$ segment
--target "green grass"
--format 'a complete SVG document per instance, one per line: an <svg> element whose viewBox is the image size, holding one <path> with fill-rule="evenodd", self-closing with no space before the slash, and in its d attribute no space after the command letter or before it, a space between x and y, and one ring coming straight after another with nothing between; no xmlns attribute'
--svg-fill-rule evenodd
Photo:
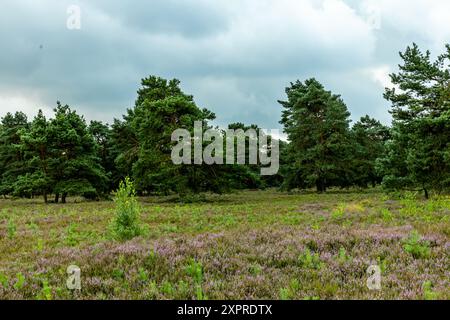
<svg viewBox="0 0 450 320"><path fill-rule="evenodd" d="M82 202L78 199L70 199L67 205L44 204L39 200L0 200L0 299L271 299L421 299L426 298L449 299L450 198L442 196L427 201L409 196L393 200L375 190L366 192L336 191L320 195L313 193L283 193L270 190L222 195L203 195L203 201L186 204L172 202L172 198L140 198L141 223L148 231L141 236L125 242L113 240L110 236L109 227L115 213L115 204L111 202ZM367 269L370 264L379 264L382 270L382 291L371 291L366 288ZM71 291L66 288L67 275L66 270L70 264L81 267L81 292Z"/></svg>

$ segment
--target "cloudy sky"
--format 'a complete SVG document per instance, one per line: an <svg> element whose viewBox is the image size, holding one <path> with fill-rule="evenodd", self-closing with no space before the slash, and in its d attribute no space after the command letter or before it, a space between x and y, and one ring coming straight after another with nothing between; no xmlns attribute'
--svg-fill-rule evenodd
<svg viewBox="0 0 450 320"><path fill-rule="evenodd" d="M215 111L218 125L236 122L255 123L265 128L278 128L281 109L276 100L284 99L284 88L292 81L315 77L331 90L342 95L355 120L366 113L389 124L388 104L382 98L384 87L389 85L389 73L395 71L399 62L398 52L413 42L437 54L443 52L445 43L450 42L450 1L446 0L151 0L144 1L102 0L2 0L0 6L0 116L11 111L22 110L32 117L40 107L49 115L57 100L69 104L85 115L88 120L95 119L111 122L112 118L120 118L126 108L133 106L140 79L151 74L180 79L184 90L194 96L198 105ZM68 8L76 4L81 10L81 30L67 29Z"/></svg>

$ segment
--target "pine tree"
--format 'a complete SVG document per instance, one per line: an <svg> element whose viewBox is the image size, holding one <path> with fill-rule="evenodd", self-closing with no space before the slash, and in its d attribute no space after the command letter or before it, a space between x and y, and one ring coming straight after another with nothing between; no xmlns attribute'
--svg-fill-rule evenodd
<svg viewBox="0 0 450 320"><path fill-rule="evenodd" d="M404 53L400 53L403 62L398 73L390 75L392 82L397 88L386 89L385 98L392 103L393 129L393 137L387 146L387 156L380 160L381 171L385 175L384 184L387 188L400 189L422 189L428 199L430 189L440 192L450 189L450 71L449 67L450 59L450 45L446 45L446 52L433 61L429 51L423 53L415 43L412 47L408 47Z"/></svg>
<svg viewBox="0 0 450 320"><path fill-rule="evenodd" d="M237 164L238 145L238 139L234 138L234 158L235 164L226 166L226 173L233 189L258 189L263 187L263 182L260 173L261 166L258 164L250 164L250 155L249 151L250 141L250 137L246 136L245 139L246 146L245 153L245 165ZM242 123L233 123L228 125L228 129L233 130L241 130L246 133L249 130L254 130L258 135L260 128L256 125L247 126ZM225 132L222 133L225 137ZM224 154L227 152L224 149ZM258 141L255 142L259 145Z"/></svg>
<svg viewBox="0 0 450 320"><path fill-rule="evenodd" d="M207 121L215 118L214 114L205 109L201 110L195 103L192 96L185 94L180 88L180 82L175 79L169 81L155 76L151 76L142 80L142 87L138 92L138 96L134 109L128 111L123 123L115 122L115 132L122 131L124 137L128 138L128 143L115 160L126 170L131 170L131 175L136 184L136 189L140 192L156 192L166 194L173 191L178 193L195 192L206 190L218 191L222 184L213 179L216 175L215 168L211 166L173 165L171 157L171 151L173 144L171 137L174 130L179 129L185 129L193 134L194 122L200 120L207 129Z"/></svg>
<svg viewBox="0 0 450 320"><path fill-rule="evenodd" d="M354 124L351 131L354 150L353 152L352 163L353 181L355 185L362 187L367 187L370 183L373 187L382 182L383 177L378 174L376 167L376 163L377 159L385 154L385 145L390 136L390 132L389 128L383 125L378 121L367 116L361 118L358 122Z"/></svg>
<svg viewBox="0 0 450 320"><path fill-rule="evenodd" d="M104 169L110 181L108 191L112 191L116 188L120 181L118 177L117 169L114 160L112 140L112 131L109 125L105 124L100 121L91 121L88 130L93 137L96 144L97 156L101 161L99 162Z"/></svg>
<svg viewBox="0 0 450 320"><path fill-rule="evenodd" d="M34 119L29 127L30 128L20 130L20 142L27 165L27 173L18 177L14 188L17 195L26 193L35 194L42 194L46 203L48 202L48 194L52 192L53 181L49 169L49 162L52 156L49 149L49 123L40 109L38 114Z"/></svg>
<svg viewBox="0 0 450 320"><path fill-rule="evenodd" d="M111 142L109 148L109 152L111 156L111 164L115 169L112 174L111 181L115 189L126 177L132 177L132 172L133 164L138 160L139 142L136 134L131 126L131 122L132 114L131 110L128 110L128 115L125 115L123 122L115 118L111 128Z"/></svg>
<svg viewBox="0 0 450 320"><path fill-rule="evenodd" d="M23 150L20 143L20 132L25 129L28 129L29 125L26 115L21 112L16 112L15 114L7 113L5 117L1 119L0 132L0 194L5 196L10 195L14 192L14 186L19 176L24 175L27 170Z"/></svg>
<svg viewBox="0 0 450 320"><path fill-rule="evenodd" d="M345 104L339 95L335 95L328 91L315 79L309 79L303 83L298 81L286 89L287 101L278 101L284 108L281 122L290 142L288 149L288 165L283 168L285 176L285 187L289 189L296 188L309 188L315 186L318 192L325 192L328 187L335 186L348 186L350 182L350 152L351 146L349 132L350 115Z"/></svg>
<svg viewBox="0 0 450 320"><path fill-rule="evenodd" d="M49 163L49 170L51 178L54 183L55 202L58 202L60 196L64 204L68 195L81 195L90 198L97 197L103 194L107 189L108 180L103 168L97 155L96 144L92 135L89 131L84 118L80 116L67 105L62 105L58 102L55 110L55 117L50 122L48 130L49 136L49 146L52 157Z"/></svg>

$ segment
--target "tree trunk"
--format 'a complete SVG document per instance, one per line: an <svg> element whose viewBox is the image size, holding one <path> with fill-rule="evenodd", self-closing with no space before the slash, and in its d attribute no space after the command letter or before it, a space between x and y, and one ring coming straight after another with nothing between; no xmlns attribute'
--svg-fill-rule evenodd
<svg viewBox="0 0 450 320"><path fill-rule="evenodd" d="M316 185L317 191L318 193L322 193L326 192L326 187L323 179L319 179L316 181Z"/></svg>
<svg viewBox="0 0 450 320"><path fill-rule="evenodd" d="M62 203L65 204L66 202L67 193L63 193L62 196Z"/></svg>
<svg viewBox="0 0 450 320"><path fill-rule="evenodd" d="M48 198L47 193L44 193L43 195L45 204L49 203L48 202Z"/></svg>
<svg viewBox="0 0 450 320"><path fill-rule="evenodd" d="M317 180L316 183L316 187L317 193L321 193L321 186L319 180Z"/></svg>
<svg viewBox="0 0 450 320"><path fill-rule="evenodd" d="M59 193L56 193L55 196L55 204L59 203Z"/></svg>
<svg viewBox="0 0 450 320"><path fill-rule="evenodd" d="M424 190L425 197L428 201L429 197L429 194L427 189L425 187Z"/></svg>

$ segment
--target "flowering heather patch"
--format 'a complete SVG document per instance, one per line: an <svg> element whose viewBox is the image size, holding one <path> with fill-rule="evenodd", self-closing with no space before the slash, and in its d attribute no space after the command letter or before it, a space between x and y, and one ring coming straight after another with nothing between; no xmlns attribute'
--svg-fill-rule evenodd
<svg viewBox="0 0 450 320"><path fill-rule="evenodd" d="M114 204L109 202L95 203L70 203L65 206L40 204L36 202L2 200L0 206L0 299L450 299L450 198L440 198L428 201L386 199L382 194L372 193L289 194L266 191L222 196L208 196L207 202L184 205L167 202L163 199L141 199L142 210L141 221L148 227L149 233L122 243L108 237L108 225L114 215ZM367 267L375 264L382 268L381 291L371 291L366 287ZM81 268L81 291L66 288L67 274L66 270L71 264ZM12 234L9 220L14 222L15 230Z"/></svg>

